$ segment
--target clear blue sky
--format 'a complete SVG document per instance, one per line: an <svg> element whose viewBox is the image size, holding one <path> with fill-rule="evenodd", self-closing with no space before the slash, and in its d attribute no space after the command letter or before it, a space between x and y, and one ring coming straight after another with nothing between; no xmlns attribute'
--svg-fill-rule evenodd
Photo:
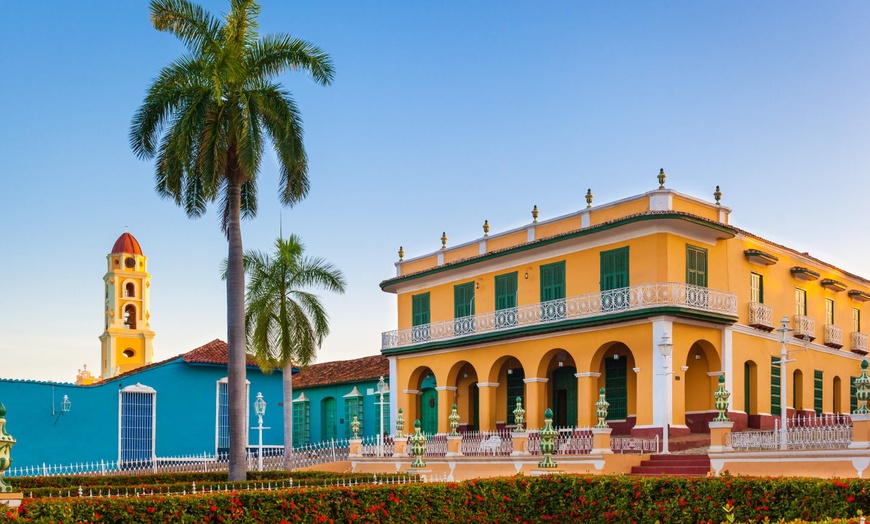
<svg viewBox="0 0 870 524"><path fill-rule="evenodd" d="M322 88L298 73L281 78L295 96L304 117L312 192L299 207L283 210L284 231L302 235L309 254L326 257L346 273L350 285L344 297L325 296L333 331L319 355L322 362L378 353L381 332L396 328L395 297L380 291L377 283L394 275L397 247L404 245L408 258L438 249L442 230L453 244L478 238L485 218L497 232L527 223L534 204L546 219L584 207L583 194L591 186L597 205L652 189L660 166L667 170L669 187L708 199L719 183L736 225L870 278L866 204L870 187L870 5L866 2L415 2L296 2L263 0L261 32L284 32L315 42L332 55L338 72L333 86ZM106 253L126 227L140 241L151 270L155 361L174 356L225 334L225 289L217 271L227 249L214 212L194 222L153 192L153 165L133 157L127 139L130 120L157 71L185 51L174 37L151 28L146 1L105 0L81 2L18 2L4 9L4 29L0 36L0 147L4 188L0 193L0 377L71 381L83 363L98 371ZM245 248L270 249L279 228L276 163L268 156L260 173L260 216L242 225ZM229 2L203 2L213 13L223 13Z"/></svg>

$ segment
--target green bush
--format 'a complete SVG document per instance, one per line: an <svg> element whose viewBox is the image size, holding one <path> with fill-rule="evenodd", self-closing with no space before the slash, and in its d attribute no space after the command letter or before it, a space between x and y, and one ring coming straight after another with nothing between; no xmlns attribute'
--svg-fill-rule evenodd
<svg viewBox="0 0 870 524"><path fill-rule="evenodd" d="M769 479L732 477L696 479L678 477L644 478L624 476L551 476L483 479L457 483L358 486L351 488L305 488L276 491L252 491L163 497L32 499L25 502L20 509L20 517L37 522L275 522L353 522L376 523L433 522L566 522L581 521L585 524L608 523L721 523L730 515L737 522L823 521L827 518L849 518L870 507L870 495L863 480L784 478ZM723 509L727 505L733 512L728 515Z"/></svg>

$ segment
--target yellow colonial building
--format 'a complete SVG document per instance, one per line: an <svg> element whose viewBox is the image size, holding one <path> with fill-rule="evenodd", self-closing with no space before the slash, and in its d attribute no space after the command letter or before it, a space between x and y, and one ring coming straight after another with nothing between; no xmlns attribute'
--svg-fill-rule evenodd
<svg viewBox="0 0 870 524"><path fill-rule="evenodd" d="M390 360L392 409L401 408L408 424L419 418L426 433L447 433L451 404L457 404L463 427L487 431L513 426L516 397L523 399L529 429L541 428L545 409L553 408L556 426L592 427L596 422L594 405L603 386L610 406L607 419L615 434L660 435L667 420L671 435L706 432L715 414L713 394L723 373L731 398L730 416L737 431L748 428L772 428L780 414L781 396L785 395L788 416L848 413L855 400L850 380L857 376L869 343L861 322L865 302L870 300L870 281L731 225L717 186L713 202L666 189L662 170L657 190L596 207L588 191L586 209L541 222L536 207L528 226L492 235L486 222L481 238L450 247L444 234L440 251L406 259L400 248L396 276L380 283L383 290L398 295L398 330L383 333L382 352ZM784 339L788 355L785 378L779 362ZM673 345L670 358L661 352L664 343Z"/></svg>

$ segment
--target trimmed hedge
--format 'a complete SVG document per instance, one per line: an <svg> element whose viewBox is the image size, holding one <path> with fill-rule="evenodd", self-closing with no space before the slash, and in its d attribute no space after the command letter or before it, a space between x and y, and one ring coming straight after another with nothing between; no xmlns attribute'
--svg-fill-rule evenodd
<svg viewBox="0 0 870 524"><path fill-rule="evenodd" d="M116 522L120 523L159 522L354 522L377 523L432 522L565 522L582 521L586 524L605 523L718 523L726 521L725 504L732 505L734 522L823 520L827 518L853 518L870 507L870 497L865 480L727 477L696 479L678 477L646 478L622 476L552 476L484 479L455 483L362 486L351 488L302 488L293 490L246 492L165 497L38 499L26 500L20 509L20 517L37 522Z"/></svg>

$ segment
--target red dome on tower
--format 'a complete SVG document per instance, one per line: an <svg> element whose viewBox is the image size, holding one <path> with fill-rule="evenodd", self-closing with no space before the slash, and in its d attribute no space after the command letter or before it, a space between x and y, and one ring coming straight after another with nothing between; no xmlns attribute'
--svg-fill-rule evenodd
<svg viewBox="0 0 870 524"><path fill-rule="evenodd" d="M137 240L129 233L125 231L116 241L112 249L111 254L122 253L126 253L138 255L142 255L142 250Z"/></svg>

